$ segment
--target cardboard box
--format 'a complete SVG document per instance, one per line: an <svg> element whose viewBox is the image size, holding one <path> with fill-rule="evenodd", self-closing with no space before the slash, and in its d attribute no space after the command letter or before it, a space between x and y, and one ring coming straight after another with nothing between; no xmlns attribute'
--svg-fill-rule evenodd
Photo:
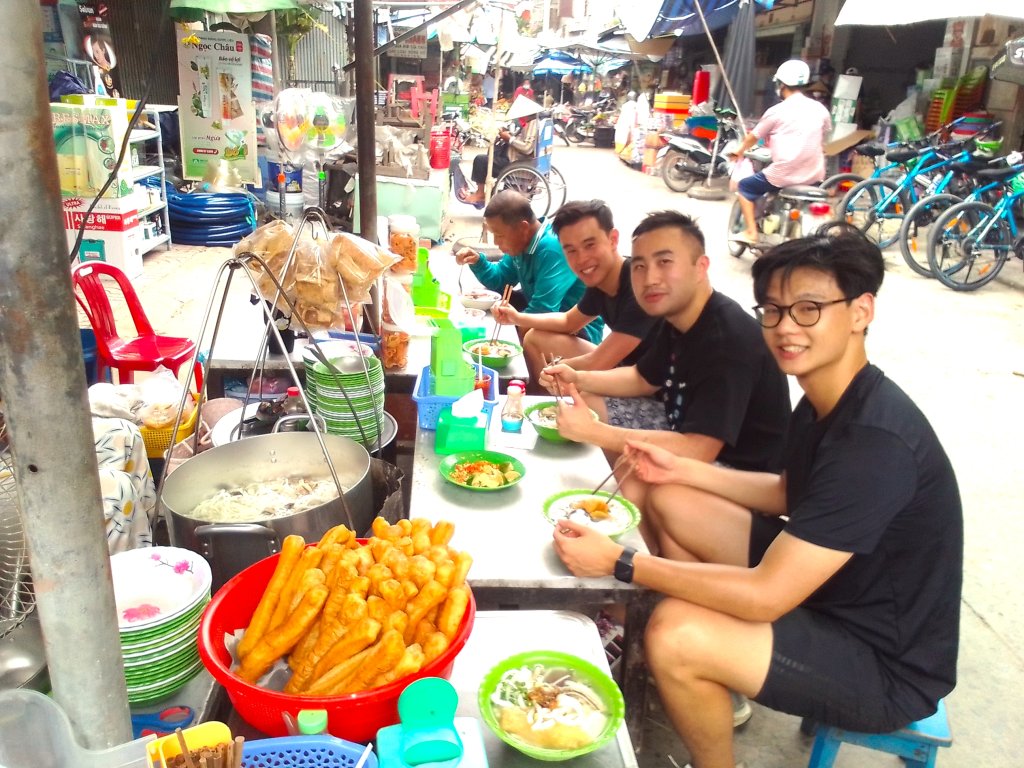
<svg viewBox="0 0 1024 768"><path fill-rule="evenodd" d="M51 116L58 159L61 194L93 198L106 181L113 167L127 131L128 117L121 107L63 104L51 104ZM118 198L132 194L133 186L131 162L127 161L121 165L116 178L105 193L105 197Z"/></svg>
<svg viewBox="0 0 1024 768"><path fill-rule="evenodd" d="M142 253L150 245L144 241L142 229L136 218L134 226L124 231L106 231L94 229L87 229L77 255L80 262L94 260L103 261L118 267L132 280L142 275L143 270ZM73 247L78 231L66 230L66 236L69 248Z"/></svg>
<svg viewBox="0 0 1024 768"><path fill-rule="evenodd" d="M852 147L862 142L875 136L874 131L870 130L858 130L855 125L851 125L851 130L845 130L846 126L840 126L836 125L834 130L832 140L824 146L824 151L826 156L835 156ZM837 135L840 128L844 129Z"/></svg>

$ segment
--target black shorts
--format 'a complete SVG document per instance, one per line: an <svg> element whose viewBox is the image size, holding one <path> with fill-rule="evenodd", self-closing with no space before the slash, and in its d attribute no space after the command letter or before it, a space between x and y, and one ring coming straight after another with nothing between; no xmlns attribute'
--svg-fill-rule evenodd
<svg viewBox="0 0 1024 768"><path fill-rule="evenodd" d="M817 722L863 732L887 732L896 730L924 715L907 715L895 703L900 700L900 685L879 660L871 646L853 635L836 619L809 608L797 608L772 623L773 639L772 656L766 681L754 700L772 709L812 719ZM750 565L755 566L786 521L754 514L750 542Z"/></svg>

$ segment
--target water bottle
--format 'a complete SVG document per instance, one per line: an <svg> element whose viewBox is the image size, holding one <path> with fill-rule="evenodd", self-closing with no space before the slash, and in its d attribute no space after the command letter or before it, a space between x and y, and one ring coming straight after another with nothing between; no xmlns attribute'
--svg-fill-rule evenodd
<svg viewBox="0 0 1024 768"><path fill-rule="evenodd" d="M525 384L519 380L511 380L508 385L506 395L506 400L501 413L502 430L506 432L521 432L524 419L523 399L525 391Z"/></svg>

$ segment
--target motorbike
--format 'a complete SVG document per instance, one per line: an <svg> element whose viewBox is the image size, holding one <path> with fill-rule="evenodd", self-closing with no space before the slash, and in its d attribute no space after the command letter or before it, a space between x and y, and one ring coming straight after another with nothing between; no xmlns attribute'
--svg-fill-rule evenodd
<svg viewBox="0 0 1024 768"><path fill-rule="evenodd" d="M576 143L580 143L584 141L593 141L595 128L602 120L607 120L616 107L615 100L609 96L599 100L588 106L580 107L569 107L569 115L564 127L565 134L569 141Z"/></svg>
<svg viewBox="0 0 1024 768"><path fill-rule="evenodd" d="M834 219L828 191L820 186L804 185L786 186L774 193L768 193L755 202L755 219L759 236L757 244L750 244L729 239L728 246L730 254L739 259L747 248L756 258L764 251L783 242L811 234ZM765 147L756 147L743 154L754 163L755 172L761 170L771 162L770 151ZM736 199L730 212L728 222L729 238L745 229L740 203Z"/></svg>
<svg viewBox="0 0 1024 768"><path fill-rule="evenodd" d="M570 116L566 105L557 105L550 110L546 110L540 114L543 119L549 117L552 119L554 135L562 140L566 146L570 146L570 142L566 133L566 125Z"/></svg>
<svg viewBox="0 0 1024 768"><path fill-rule="evenodd" d="M667 187L676 192L686 192L696 183L700 183L707 179L723 178L731 173L729 156L742 138L735 117L724 112L718 114L718 129L714 140L705 140L695 136L670 133L660 134L666 145L658 152L658 160L661 166L662 177Z"/></svg>

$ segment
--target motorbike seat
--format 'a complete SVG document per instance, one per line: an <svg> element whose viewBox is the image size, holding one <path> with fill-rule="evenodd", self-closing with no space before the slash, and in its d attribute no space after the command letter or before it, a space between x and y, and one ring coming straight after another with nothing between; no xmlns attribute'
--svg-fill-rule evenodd
<svg viewBox="0 0 1024 768"><path fill-rule="evenodd" d="M808 201L824 201L828 199L828 195L827 191L815 186L807 185L793 185L782 188L778 193L780 197L788 199Z"/></svg>
<svg viewBox="0 0 1024 768"><path fill-rule="evenodd" d="M890 161L896 163L904 163L919 156L919 151L915 149L896 149L886 153L886 158Z"/></svg>
<svg viewBox="0 0 1024 768"><path fill-rule="evenodd" d="M854 151L864 156L873 158L885 154L885 148L879 145L870 143L856 146Z"/></svg>

